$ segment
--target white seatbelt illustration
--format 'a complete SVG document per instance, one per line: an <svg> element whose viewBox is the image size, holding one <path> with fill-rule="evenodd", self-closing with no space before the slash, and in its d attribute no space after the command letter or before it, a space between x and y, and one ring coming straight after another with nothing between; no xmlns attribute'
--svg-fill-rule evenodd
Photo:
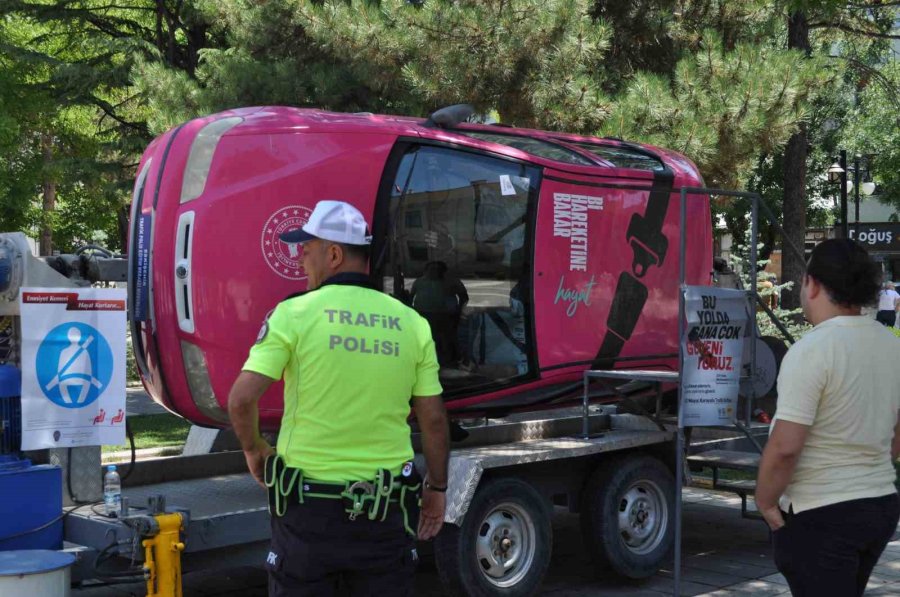
<svg viewBox="0 0 900 597"><path fill-rule="evenodd" d="M72 404L80 403L86 400L89 391L88 384L98 388L103 386L93 374L93 363L87 350L94 340L94 336L88 336L82 343L81 339L82 335L80 330L73 326L69 330L67 335L70 345L60 353L59 361L60 365L57 375L44 388L48 391L61 384L60 393L62 398ZM77 389L77 395L72 393Z"/></svg>

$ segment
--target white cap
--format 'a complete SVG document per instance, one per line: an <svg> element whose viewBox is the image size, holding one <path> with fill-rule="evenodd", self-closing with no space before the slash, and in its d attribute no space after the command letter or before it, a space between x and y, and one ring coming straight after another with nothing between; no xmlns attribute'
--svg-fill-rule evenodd
<svg viewBox="0 0 900 597"><path fill-rule="evenodd" d="M333 242L351 245L371 245L372 237L368 233L368 227L365 219L361 212L347 202L331 200L322 200L317 203L307 223L301 228L286 232L279 235L281 240L288 243L303 243L313 239L321 239Z"/></svg>

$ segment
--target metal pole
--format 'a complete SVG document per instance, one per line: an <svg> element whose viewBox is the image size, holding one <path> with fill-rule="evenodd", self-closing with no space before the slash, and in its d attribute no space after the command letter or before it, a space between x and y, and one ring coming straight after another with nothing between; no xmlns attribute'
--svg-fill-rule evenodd
<svg viewBox="0 0 900 597"><path fill-rule="evenodd" d="M860 203L860 155L856 154L854 157L854 190L855 210L854 233L855 239L859 238Z"/></svg>
<svg viewBox="0 0 900 597"><path fill-rule="evenodd" d="M847 181L847 155L846 150L841 150L840 155L839 164L842 170L840 184L840 199L841 221L841 229L843 234L843 238L849 238L848 229Z"/></svg>
<svg viewBox="0 0 900 597"><path fill-rule="evenodd" d="M675 517L674 579L674 588L673 595L680 596L681 579L682 541L683 460L684 448L682 410L681 374L683 370L684 356L685 312L684 288L686 277L686 235L687 195L686 188L681 189L679 230L680 236L679 267L679 282L678 293L679 301L678 324L679 360L679 381L677 405L678 422L676 432L676 458L675 462L676 482Z"/></svg>
<svg viewBox="0 0 900 597"><path fill-rule="evenodd" d="M750 391L746 400L745 425L749 428L751 424L754 398L754 378L756 374L756 354L755 347L757 334L756 325L756 306L758 295L758 278L757 274L758 258L758 213L760 200L759 196L753 196L751 204L751 236L750 259L751 287L752 299L749 303L750 309L749 313L751 326L750 359L751 372L750 377Z"/></svg>
<svg viewBox="0 0 900 597"><path fill-rule="evenodd" d="M583 422L582 426L583 438L586 440L590 438L589 431L589 378L588 373L586 370L583 375Z"/></svg>

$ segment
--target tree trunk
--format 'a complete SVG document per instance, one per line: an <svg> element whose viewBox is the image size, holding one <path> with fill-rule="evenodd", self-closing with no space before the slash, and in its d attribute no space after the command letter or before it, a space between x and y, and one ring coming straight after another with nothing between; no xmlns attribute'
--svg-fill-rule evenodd
<svg viewBox="0 0 900 597"><path fill-rule="evenodd" d="M130 215L130 205L124 205L119 208L117 215L118 248L122 252L127 252L128 248L129 219ZM138 213L136 217L140 217Z"/></svg>
<svg viewBox="0 0 900 597"><path fill-rule="evenodd" d="M41 138L44 171L42 187L43 201L43 214L39 246L39 252L41 256L50 256L53 250L52 233L52 221L51 214L55 211L56 197L56 184L53 174L53 144L52 135L44 133Z"/></svg>
<svg viewBox="0 0 900 597"><path fill-rule="evenodd" d="M806 230L806 183L808 146L806 123L801 123L798 132L791 137L785 149L784 166L783 225L787 239L782 242L782 282L793 281L794 287L782 293L782 306L787 309L792 309L800 306L799 294L805 267L804 257L796 254L791 248L787 240L791 240L798 249L803 250ZM803 49L808 56L811 52L808 23L804 13L799 11L790 15L788 22L788 47L792 49Z"/></svg>

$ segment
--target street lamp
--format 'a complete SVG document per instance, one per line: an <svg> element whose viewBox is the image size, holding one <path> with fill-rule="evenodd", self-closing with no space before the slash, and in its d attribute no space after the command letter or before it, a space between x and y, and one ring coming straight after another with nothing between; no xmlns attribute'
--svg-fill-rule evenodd
<svg viewBox="0 0 900 597"><path fill-rule="evenodd" d="M855 190L854 199L855 197L855 223L854 227L855 233L855 237L858 238L859 232L859 214L860 190L866 196L873 194L875 189L875 182L865 182L860 185L860 176L861 172L860 163L863 158L859 153L854 156L854 165L853 169L854 175L854 183L853 187ZM868 179L868 167L867 170L867 177Z"/></svg>
<svg viewBox="0 0 900 597"><path fill-rule="evenodd" d="M840 213L841 227L843 238L849 238L848 230L847 197L848 191L846 151L841 149L839 160L830 167L827 172L829 183L840 183Z"/></svg>
<svg viewBox="0 0 900 597"><path fill-rule="evenodd" d="M841 150L839 161L832 164L827 171L828 182L834 184L840 184L840 208L841 212L840 219L843 238L849 238L848 231L847 194L854 191L855 209L855 219L854 230L858 235L860 191L866 196L871 195L875 189L875 184L871 182L860 183L861 168L859 163L864 157L858 154L854 155L854 165L850 169L853 173L853 181L847 180L848 169L846 151Z"/></svg>
<svg viewBox="0 0 900 597"><path fill-rule="evenodd" d="M840 182L841 176L846 171L836 162L827 170L828 182L834 184Z"/></svg>

